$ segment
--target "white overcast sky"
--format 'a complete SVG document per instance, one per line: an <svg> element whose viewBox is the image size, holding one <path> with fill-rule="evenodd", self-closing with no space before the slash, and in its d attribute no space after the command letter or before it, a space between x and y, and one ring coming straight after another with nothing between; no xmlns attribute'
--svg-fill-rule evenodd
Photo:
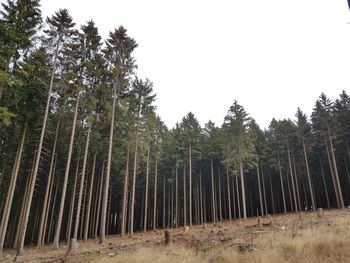
<svg viewBox="0 0 350 263"><path fill-rule="evenodd" d="M298 106L308 114L312 112L315 101L322 91L334 100L343 89L350 93L350 16L346 0L208 0L123 0L41 0L43 16L50 16L60 8L67 8L78 26L91 19L94 20L103 38L108 37L108 32L121 25L126 27L131 37L135 38L139 45L134 54L139 67L138 72L141 77L149 77L153 82L157 97L156 106L163 121L171 128L178 121L191 110L203 125L210 119L220 126L230 106L236 99L258 123L263 128L267 128L272 118L293 118Z"/></svg>

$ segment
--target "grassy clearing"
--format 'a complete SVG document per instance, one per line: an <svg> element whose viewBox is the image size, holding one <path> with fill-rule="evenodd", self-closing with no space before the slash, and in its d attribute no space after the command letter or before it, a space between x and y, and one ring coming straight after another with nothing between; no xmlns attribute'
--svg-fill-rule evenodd
<svg viewBox="0 0 350 263"><path fill-rule="evenodd" d="M350 262L350 238L349 234L350 218L350 211L344 210L325 211L321 218L315 213L305 213L300 218L298 214L279 215L263 218L263 222L272 222L271 226L257 227L257 220L253 218L246 221L238 221L209 224L204 228L200 226L195 226L185 233L182 228L172 230L174 243L171 247L165 247L163 237L163 231L136 233L134 239L109 237L108 242L104 247L99 246L96 241L91 240L86 244L81 244L77 254L73 255L67 255L64 249L53 251L45 247L39 250L34 249L28 249L26 256L22 258L23 262L103 262L153 262L176 262L202 263L209 262L257 262L261 263L294 262L303 263L324 262L328 263L339 262ZM0 258L0 261L8 262L13 260L12 256Z"/></svg>

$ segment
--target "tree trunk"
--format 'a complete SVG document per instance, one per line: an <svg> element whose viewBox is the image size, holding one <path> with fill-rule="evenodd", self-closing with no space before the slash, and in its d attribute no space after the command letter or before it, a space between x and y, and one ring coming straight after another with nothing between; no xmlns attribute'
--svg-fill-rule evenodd
<svg viewBox="0 0 350 263"><path fill-rule="evenodd" d="M84 154L83 165L81 175L79 193L75 221L73 236L72 240L71 241L71 252L77 251L76 250L76 244L78 233L80 217L82 199L84 184L85 180L86 166L88 154L89 144L90 140L91 126L89 126L86 141L85 151Z"/></svg>
<svg viewBox="0 0 350 263"><path fill-rule="evenodd" d="M122 212L121 232L121 237L123 237L125 236L126 228L127 209L128 197L128 184L129 166L129 160L130 150L128 145L127 155L125 172L124 181L123 197Z"/></svg>
<svg viewBox="0 0 350 263"><path fill-rule="evenodd" d="M333 182L334 189L337 205L338 208L342 207L341 206L339 194L335 177L335 173L333 165L331 159L330 155L327 141L325 139L325 143L327 155L330 169L331 173L332 182Z"/></svg>
<svg viewBox="0 0 350 263"><path fill-rule="evenodd" d="M281 185L281 189L282 193L283 203L284 213L288 212L287 211L286 204L285 194L283 180L282 171L281 167L279 153L278 155L278 161L279 173Z"/></svg>
<svg viewBox="0 0 350 263"><path fill-rule="evenodd" d="M102 197L104 179L105 161L106 160L103 160L102 169L100 179L99 191L98 195L97 210L96 220L95 231L95 237L97 236L98 230L100 223L100 217Z"/></svg>
<svg viewBox="0 0 350 263"><path fill-rule="evenodd" d="M227 189L228 209L229 216L229 220L232 220L231 205L230 190L230 186L229 175L228 166L226 166L226 175Z"/></svg>
<svg viewBox="0 0 350 263"><path fill-rule="evenodd" d="M135 197L136 176L137 170L137 163L138 145L138 139L136 136L135 147L134 159L133 176L132 186L131 201L131 205L130 210L131 208L131 213L130 224L131 224L130 228L129 237L133 237L134 218Z"/></svg>
<svg viewBox="0 0 350 263"><path fill-rule="evenodd" d="M185 163L183 163L183 187L184 203L184 227L186 227L187 220L187 216L186 214L187 210L186 193L186 176L185 167Z"/></svg>
<svg viewBox="0 0 350 263"><path fill-rule="evenodd" d="M64 208L66 193L68 179L71 161L74 139L76 124L77 117L79 104L79 95L78 93L76 104L74 115L70 141L68 153L67 161L65 169L65 173L64 178L60 204L59 210L58 219L56 226L55 234L53 243L53 247L54 249L58 249L59 248L59 244L61 229L62 220L63 216Z"/></svg>
<svg viewBox="0 0 350 263"><path fill-rule="evenodd" d="M52 233L54 217L55 209L56 199L58 191L59 183L59 176L57 180L56 187L54 197L52 205L52 209L51 213L50 222L48 230L49 230L47 237L47 243L49 243Z"/></svg>
<svg viewBox="0 0 350 263"><path fill-rule="evenodd" d="M27 124L27 120L24 126L20 143L18 147L14 164L11 175L9 189L6 199L4 210L2 214L0 229L0 256L2 253L6 234L7 230L8 222L12 205L13 198L14 194L19 170L21 162L23 149L26 136Z"/></svg>
<svg viewBox="0 0 350 263"><path fill-rule="evenodd" d="M149 176L149 163L150 147L148 147L147 156L146 173L146 178L145 195L144 212L144 232L146 232L147 228L147 218L148 200L148 194Z"/></svg>
<svg viewBox="0 0 350 263"><path fill-rule="evenodd" d="M312 210L315 211L316 209L316 205L314 197L314 193L311 181L311 177L310 174L308 161L306 149L305 145L305 141L303 139L303 149L305 161L307 172L308 181L310 194L311 198L312 206Z"/></svg>
<svg viewBox="0 0 350 263"><path fill-rule="evenodd" d="M53 167L55 158L57 141L59 128L60 122L60 120L58 120L56 128L56 132L54 142L50 164L49 171L46 188L45 193L43 206L42 208L40 222L39 227L39 231L37 243L37 247L39 247L43 245L44 237L43 238L44 226L44 222L47 208L49 189L50 189L53 171Z"/></svg>
<svg viewBox="0 0 350 263"><path fill-rule="evenodd" d="M158 157L156 153L155 173L154 186L154 196L153 213L153 230L156 230L156 226L157 210L157 181L158 165Z"/></svg>
<svg viewBox="0 0 350 263"><path fill-rule="evenodd" d="M271 173L269 176L270 190L271 195L272 209L274 215L275 213L275 204L273 190L272 186Z"/></svg>
<svg viewBox="0 0 350 263"><path fill-rule="evenodd" d="M322 179L324 187L326 198L327 203L327 207L330 208L330 205L329 196L326 183L324 173L323 166L320 158L320 163L321 171Z"/></svg>
<svg viewBox="0 0 350 263"><path fill-rule="evenodd" d="M241 208L240 199L239 190L238 175L235 176L236 190L237 202L238 218L241 219Z"/></svg>
<svg viewBox="0 0 350 263"><path fill-rule="evenodd" d="M332 140L330 134L329 130L328 133L329 137L331 154L333 162L335 175L337 189L338 189L340 203L340 207L343 208L345 207L344 204L343 198L342 191L339 178L338 172L335 155L335 149L334 149Z"/></svg>
<svg viewBox="0 0 350 263"><path fill-rule="evenodd" d="M245 186L244 180L243 165L241 160L240 162L240 168L241 184L242 197L243 213L243 217L245 221L247 218L246 203Z"/></svg>
<svg viewBox="0 0 350 263"><path fill-rule="evenodd" d="M287 143L287 150L288 158L290 173L292 188L294 203L296 213L298 210L298 206L297 202L296 191L294 182L292 166L291 160L290 153L289 145Z"/></svg>
<svg viewBox="0 0 350 263"><path fill-rule="evenodd" d="M213 161L211 157L211 184L212 196L211 201L212 199L212 221L215 222L216 222L216 215L215 211L216 212L215 204L214 187L214 183L213 166Z"/></svg>
<svg viewBox="0 0 350 263"><path fill-rule="evenodd" d="M66 239L68 246L69 247L71 235L72 224L74 216L75 204L76 190L78 179L79 173L80 155L80 150L79 148L77 164L76 168L76 172L74 182L73 191L72 193L70 206L68 220L68 226L66 234Z"/></svg>
<svg viewBox="0 0 350 263"><path fill-rule="evenodd" d="M258 186L259 197L260 205L260 216L263 216L264 215L263 202L262 198L261 185L260 180L259 165L259 161L257 164L257 170Z"/></svg>
<svg viewBox="0 0 350 263"><path fill-rule="evenodd" d="M116 100L117 94L116 87L115 85L113 92L113 103L112 110L111 123L109 139L108 157L107 162L106 176L105 180L104 191L102 206L101 216L100 233L100 241L99 239L100 244L104 243L105 242L106 230L105 232L106 221L107 211L108 195L110 176L112 158L113 136L114 132L115 112L116 104Z"/></svg>
<svg viewBox="0 0 350 263"><path fill-rule="evenodd" d="M189 226L192 227L192 146L190 143L189 148Z"/></svg>
<svg viewBox="0 0 350 263"><path fill-rule="evenodd" d="M265 183L263 170L263 166L261 169L261 177L263 189L264 204L265 210L265 214L268 214L267 198L266 194Z"/></svg>
<svg viewBox="0 0 350 263"><path fill-rule="evenodd" d="M94 182L95 169L96 163L96 154L95 152L93 162L92 173L90 181L89 191L88 198L86 214L86 219L85 223L84 234L83 238L84 242L87 242L88 236L88 232L90 225L91 227L90 220L90 215L92 199L92 195Z"/></svg>
<svg viewBox="0 0 350 263"><path fill-rule="evenodd" d="M221 192L221 177L220 168L220 164L218 164L218 180L219 178L218 182L219 202L219 213L220 221L224 220L223 219L222 212L222 207Z"/></svg>
<svg viewBox="0 0 350 263"><path fill-rule="evenodd" d="M202 175L200 170L200 179L199 177L200 183L200 212L201 222L202 226L204 224L203 215L203 196L202 181Z"/></svg>
<svg viewBox="0 0 350 263"><path fill-rule="evenodd" d="M175 178L176 180L175 185L176 183L175 196L176 194L175 199L175 226L177 229L178 225L178 163L176 159L175 170L176 168L175 174L176 178Z"/></svg>

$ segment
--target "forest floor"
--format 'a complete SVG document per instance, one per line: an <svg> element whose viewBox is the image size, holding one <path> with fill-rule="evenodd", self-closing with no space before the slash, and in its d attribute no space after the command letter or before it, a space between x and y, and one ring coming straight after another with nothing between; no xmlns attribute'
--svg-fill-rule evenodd
<svg viewBox="0 0 350 263"><path fill-rule="evenodd" d="M53 251L51 246L45 246L39 249L32 247L26 247L24 257L17 258L17 262L29 262L33 263L46 262L58 263L63 262L96 262L100 263L109 262L179 262L257 262L262 263L273 262L350 262L350 209L343 210L324 210L321 216L316 212L309 212L268 216L263 217L259 227L257 218L250 218L246 220L225 221L197 226L188 229L183 227L171 230L173 241L173 245L165 246L164 230L150 231L143 233L135 233L133 238L124 238L109 236L104 246L98 245L97 240L91 240L86 243L79 242L80 246L75 254L66 253L67 247L62 246L60 250ZM0 258L0 262L12 262L16 259L14 250L5 250Z"/></svg>

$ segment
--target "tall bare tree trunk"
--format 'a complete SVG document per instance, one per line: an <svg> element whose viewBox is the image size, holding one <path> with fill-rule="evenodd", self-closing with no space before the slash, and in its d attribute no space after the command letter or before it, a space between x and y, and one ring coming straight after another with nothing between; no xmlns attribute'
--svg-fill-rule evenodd
<svg viewBox="0 0 350 263"><path fill-rule="evenodd" d="M258 186L259 199L260 205L260 215L263 216L264 214L263 204L262 195L261 187L260 178L259 165L259 161L257 164L257 170Z"/></svg>
<svg viewBox="0 0 350 263"><path fill-rule="evenodd" d="M106 222L107 210L108 196L109 186L111 167L112 158L113 136L114 132L115 112L116 105L117 89L115 85L113 92L113 103L112 110L111 123L109 139L108 157L107 161L106 174L104 189L104 193L102 203L101 219L100 230L100 239L99 241L101 244L105 242L106 230L105 232Z"/></svg>
<svg viewBox="0 0 350 263"><path fill-rule="evenodd" d="M189 148L189 226L192 227L192 146L190 143Z"/></svg>
<svg viewBox="0 0 350 263"><path fill-rule="evenodd" d="M96 154L95 152L93 162L92 173L90 181L89 191L88 198L86 214L86 219L85 223L84 234L83 238L84 242L87 242L88 236L88 232L90 225L91 227L90 220L90 215L92 199L92 194L94 182L95 169L96 163Z"/></svg>
<svg viewBox="0 0 350 263"><path fill-rule="evenodd" d="M314 197L314 193L311 181L311 178L309 168L308 159L306 149L305 142L303 138L303 149L305 161L307 172L308 181L310 194L311 198L313 212L314 211L316 210L316 203Z"/></svg>
<svg viewBox="0 0 350 263"><path fill-rule="evenodd" d="M229 220L232 220L231 205L230 189L229 173L228 168L228 164L226 167L226 176L227 188L227 192L228 206Z"/></svg>
<svg viewBox="0 0 350 263"><path fill-rule="evenodd" d="M78 111L80 94L78 93L75 110L74 115L70 141L68 153L67 161L65 169L65 173L64 178L60 204L59 208L59 212L56 226L54 238L53 242L53 246L54 250L59 248L59 244L61 229L65 201L67 186L68 179L71 161L74 139L76 124L77 117Z"/></svg>
<svg viewBox="0 0 350 263"><path fill-rule="evenodd" d="M186 228L187 218L186 212L187 210L186 193L186 174L185 163L183 163L183 187L184 203L184 225Z"/></svg>
<svg viewBox="0 0 350 263"><path fill-rule="evenodd" d="M295 209L296 213L298 210L298 206L297 202L296 191L294 182L292 166L291 160L290 153L289 145L287 143L287 150L289 166L291 180L293 196Z"/></svg>
<svg viewBox="0 0 350 263"><path fill-rule="evenodd" d="M99 191L98 195L97 210L96 220L95 231L95 237L97 236L98 230L100 223L100 219L102 196L103 189L104 177L105 164L105 160L103 160L102 169L100 179Z"/></svg>
<svg viewBox="0 0 350 263"><path fill-rule="evenodd" d="M71 236L72 225L74 214L75 203L76 191L79 174L80 155L80 148L79 150L75 176L73 190L71 198L70 209L69 208L68 222L66 234L66 241L68 245L70 244L70 240Z"/></svg>
<svg viewBox="0 0 350 263"><path fill-rule="evenodd" d="M82 199L84 184L85 180L86 166L88 154L89 144L90 140L91 126L89 126L86 141L85 151L84 154L83 165L81 174L80 185L78 200L77 206L77 210L75 220L75 224L74 228L73 237L71 240L71 251L76 251L76 245L78 233L80 217Z"/></svg>
<svg viewBox="0 0 350 263"><path fill-rule="evenodd" d="M333 182L334 189L337 205L338 208L342 207L341 206L341 204L338 190L337 185L337 183L335 177L335 173L334 169L330 155L330 151L329 150L327 141L325 139L325 143L327 155L330 169L331 173L332 182Z"/></svg>
<svg viewBox="0 0 350 263"><path fill-rule="evenodd" d="M278 159L278 166L280 179L281 187L283 202L284 213L288 212L287 211L286 204L285 194L283 180L282 171L280 161L279 153L277 153Z"/></svg>
<svg viewBox="0 0 350 263"><path fill-rule="evenodd" d="M324 173L323 166L320 158L320 163L321 171L322 179L324 187L326 198L327 203L327 207L330 208L330 205L329 196L326 183Z"/></svg>
<svg viewBox="0 0 350 263"><path fill-rule="evenodd" d="M335 175L336 183L337 188L339 196L340 206L341 208L345 208L344 203L341 186L340 183L338 172L335 155L335 149L334 149L332 140L329 130L328 132L330 144L330 149L333 162Z"/></svg>
<svg viewBox="0 0 350 263"><path fill-rule="evenodd" d="M121 231L121 237L123 237L125 236L126 228L127 209L128 197L128 184L129 166L129 162L130 150L128 145L127 155L125 172L124 181L123 197L122 212Z"/></svg>
<svg viewBox="0 0 350 263"><path fill-rule="evenodd" d="M219 178L218 182L219 202L219 216L221 222L223 220L222 211L222 206L221 191L221 178L220 167L220 163L218 166L218 180Z"/></svg>
<svg viewBox="0 0 350 263"><path fill-rule="evenodd" d="M58 134L60 122L60 120L58 120L56 128L56 132L54 142L50 164L49 171L46 188L45 192L44 201L41 213L39 228L39 231L37 243L37 247L39 247L43 245L44 237L43 238L44 226L44 222L47 208L48 200L49 189L50 189L53 171L54 162L56 153L56 149Z"/></svg>
<svg viewBox="0 0 350 263"><path fill-rule="evenodd" d="M157 215L157 183L158 163L158 154L156 154L155 171L154 188L154 195L153 212L153 230L156 230L157 224L156 226L157 220L156 221Z"/></svg>
<svg viewBox="0 0 350 263"><path fill-rule="evenodd" d="M146 232L147 228L147 219L148 201L148 195L149 177L149 163L150 147L148 147L147 156L146 173L146 178L145 195L144 212L144 232Z"/></svg>
<svg viewBox="0 0 350 263"><path fill-rule="evenodd" d="M263 170L263 165L261 168L261 177L263 189L264 204L265 210L265 214L268 214L267 199L265 185L264 175Z"/></svg>
<svg viewBox="0 0 350 263"><path fill-rule="evenodd" d="M57 194L58 190L59 182L59 177L58 177L56 185L56 187L53 201L51 214L49 228L48 227L47 243L49 243L52 233L54 217L56 201Z"/></svg>
<svg viewBox="0 0 350 263"><path fill-rule="evenodd" d="M202 175L200 170L200 178L199 176L200 184L200 212L201 222L202 226L204 224L203 215L203 196L202 181Z"/></svg>
<svg viewBox="0 0 350 263"><path fill-rule="evenodd" d="M247 219L246 202L245 187L244 178L243 165L241 160L240 162L240 169L241 183L242 197L243 213L243 217L245 221Z"/></svg>
<svg viewBox="0 0 350 263"><path fill-rule="evenodd" d="M272 185L271 174L269 176L270 190L271 196L272 208L273 214L277 213L275 211L275 203L273 191Z"/></svg>
<svg viewBox="0 0 350 263"><path fill-rule="evenodd" d="M175 173L176 177L175 180L176 178L176 187L175 191L176 195L175 200L175 226L177 229L178 225L178 163L176 159L175 169L176 169Z"/></svg>
<svg viewBox="0 0 350 263"><path fill-rule="evenodd" d="M134 158L133 177L132 186L131 201L131 205L130 210L131 208L130 229L129 236L132 237L133 237L134 220L134 216L135 198L135 193L137 168L137 163L138 145L138 139L136 136L135 147Z"/></svg>
<svg viewBox="0 0 350 263"><path fill-rule="evenodd" d="M300 197L299 186L298 179L296 171L296 167L294 153L293 156L293 160L292 158L294 171L295 181L296 188L297 198L299 210L300 211L302 210L301 205Z"/></svg>
<svg viewBox="0 0 350 263"><path fill-rule="evenodd" d="M27 120L24 126L20 143L18 147L14 164L11 175L10 183L8 193L6 199L4 210L2 214L0 229L0 255L2 254L8 223L10 213L14 194L19 170L21 162L23 149L26 136L27 124Z"/></svg>
<svg viewBox="0 0 350 263"><path fill-rule="evenodd" d="M241 219L241 206L240 201L239 188L238 179L238 175L236 175L235 178L236 188L237 202L238 218Z"/></svg>
<svg viewBox="0 0 350 263"><path fill-rule="evenodd" d="M212 221L215 222L216 222L216 211L215 204L214 187L214 183L213 166L213 161L211 157L211 185L212 199L211 197L212 205Z"/></svg>

